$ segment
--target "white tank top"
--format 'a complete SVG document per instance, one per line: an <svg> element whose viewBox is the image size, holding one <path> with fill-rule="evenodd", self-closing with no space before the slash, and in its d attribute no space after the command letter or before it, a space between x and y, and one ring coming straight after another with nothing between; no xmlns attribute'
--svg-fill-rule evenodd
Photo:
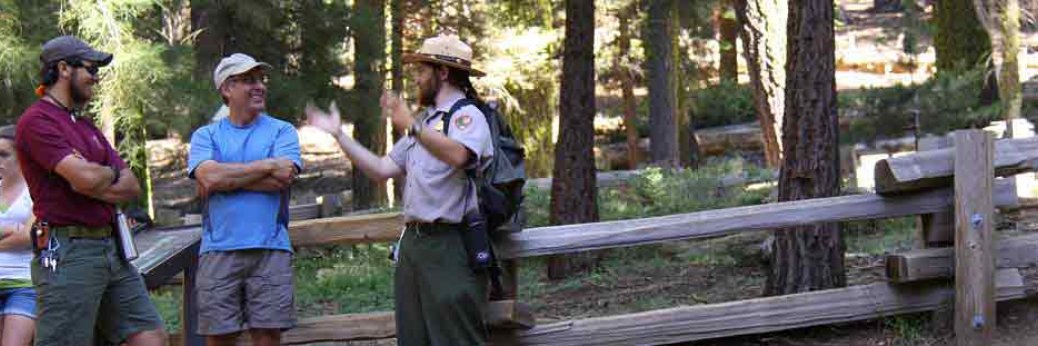
<svg viewBox="0 0 1038 346"><path fill-rule="evenodd" d="M0 250L0 279L31 279L31 273L30 266L33 256L31 245L26 245L24 248ZM27 189L23 190L17 199L4 211L0 212L0 227L10 227L19 224L24 225L28 220L32 212L32 201Z"/></svg>

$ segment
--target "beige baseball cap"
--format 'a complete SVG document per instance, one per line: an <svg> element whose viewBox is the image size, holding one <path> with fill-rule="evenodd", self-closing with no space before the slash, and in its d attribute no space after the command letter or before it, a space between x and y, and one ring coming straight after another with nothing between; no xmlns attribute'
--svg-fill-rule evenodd
<svg viewBox="0 0 1038 346"><path fill-rule="evenodd" d="M272 69L271 65L264 62L260 62L248 55L241 53L235 53L222 59L215 69L213 74L215 85L217 89L229 78L233 76L245 73L259 67L266 69Z"/></svg>
<svg viewBox="0 0 1038 346"><path fill-rule="evenodd" d="M458 36L442 34L441 35L427 39L423 43L421 47L417 52L403 55L402 61L406 63L423 62L444 65L468 71L473 77L480 77L486 74L472 66L472 60L473 52L470 46L461 41Z"/></svg>

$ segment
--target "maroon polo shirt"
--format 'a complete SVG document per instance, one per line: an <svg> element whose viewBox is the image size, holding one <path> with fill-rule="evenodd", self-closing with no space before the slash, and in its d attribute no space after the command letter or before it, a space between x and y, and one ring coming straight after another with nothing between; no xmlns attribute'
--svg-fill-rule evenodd
<svg viewBox="0 0 1038 346"><path fill-rule="evenodd" d="M88 161L122 170L128 167L107 140L89 119L79 118L73 120L69 112L54 104L41 99L29 107L21 116L17 124L16 137L16 149L21 169L33 200L33 212L39 220L48 222L53 226L79 226L98 227L111 225L114 217L114 206L109 203L80 194L74 191L68 181L53 170L58 162L70 155L78 155Z"/></svg>

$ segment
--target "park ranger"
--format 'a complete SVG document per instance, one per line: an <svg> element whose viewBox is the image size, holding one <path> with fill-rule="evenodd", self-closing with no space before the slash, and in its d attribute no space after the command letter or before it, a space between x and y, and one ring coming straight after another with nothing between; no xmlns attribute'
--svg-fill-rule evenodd
<svg viewBox="0 0 1038 346"><path fill-rule="evenodd" d="M383 94L381 104L397 130L406 130L407 136L396 143L388 156L380 158L350 138L341 128L338 110L333 107L329 114L308 105L306 112L309 124L332 134L355 166L376 182L405 175L403 213L407 225L398 246L395 291L397 337L399 345L481 345L487 342L487 329L483 319L488 297L488 280L486 272L471 269L463 238L467 213L478 209L477 194L465 170L486 164L493 154L493 143L485 116L474 103L481 102L470 81L470 77L484 74L471 66L472 49L455 36L442 35L425 40L418 53L404 55L403 61L413 65L412 75L418 86L419 104L427 109L414 117L400 97L390 92Z"/></svg>

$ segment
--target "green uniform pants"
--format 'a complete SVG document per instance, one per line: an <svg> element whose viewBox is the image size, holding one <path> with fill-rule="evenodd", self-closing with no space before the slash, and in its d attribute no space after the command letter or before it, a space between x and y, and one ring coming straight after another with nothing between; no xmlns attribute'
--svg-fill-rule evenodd
<svg viewBox="0 0 1038 346"><path fill-rule="evenodd" d="M461 229L455 226L427 225L409 226L401 240L395 277L395 314L398 346L418 346L427 345L442 346L483 345L487 343L487 329L483 319L488 303L488 279L486 273L476 273L469 267L464 246L461 237Z"/></svg>

